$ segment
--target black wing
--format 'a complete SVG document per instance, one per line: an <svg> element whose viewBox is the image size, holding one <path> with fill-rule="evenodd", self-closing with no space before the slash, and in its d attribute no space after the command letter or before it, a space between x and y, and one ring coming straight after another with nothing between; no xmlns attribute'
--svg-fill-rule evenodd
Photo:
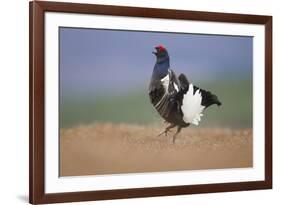
<svg viewBox="0 0 281 205"><path fill-rule="evenodd" d="M179 83L177 78L174 72L170 69L169 70L169 78L168 83L167 81L165 86L164 82L160 81L156 83L154 81L153 86L150 86L149 94L151 102L154 106L160 115L164 118L168 118L172 109L174 108L174 97L177 93L178 92L177 88L179 88Z"/></svg>
<svg viewBox="0 0 281 205"><path fill-rule="evenodd" d="M181 73L178 78L178 82L179 90L176 95L175 98L180 104L181 105L182 105L182 101L184 94L188 91L189 87L189 82L184 74Z"/></svg>
<svg viewBox="0 0 281 205"><path fill-rule="evenodd" d="M175 73L172 69L169 69L170 80L169 85L169 92L172 96L173 95L179 91L180 87L180 83Z"/></svg>
<svg viewBox="0 0 281 205"><path fill-rule="evenodd" d="M149 94L150 100L153 105L155 105L161 100L165 93L165 90L163 85L162 85L160 81L158 82L154 82L153 85L150 85L149 90Z"/></svg>
<svg viewBox="0 0 281 205"><path fill-rule="evenodd" d="M181 90L188 90L189 86L189 82L187 78L184 74L181 73L178 78L180 85Z"/></svg>

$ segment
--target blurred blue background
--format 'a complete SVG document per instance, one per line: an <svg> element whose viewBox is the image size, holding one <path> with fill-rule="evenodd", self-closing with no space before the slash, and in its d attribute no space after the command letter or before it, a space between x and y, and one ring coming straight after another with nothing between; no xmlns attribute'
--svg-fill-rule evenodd
<svg viewBox="0 0 281 205"><path fill-rule="evenodd" d="M105 30L61 27L59 33L60 65L60 124L61 128L97 122L152 124L162 121L150 103L147 90L156 57L152 53L154 46L161 44L165 46L169 52L171 68L178 74L185 73L190 82L204 89L210 90L218 96L223 105L219 108L211 107L207 110L202 122L202 126L231 127L252 127L252 78L253 56L253 37L239 36L206 35L152 32Z"/></svg>

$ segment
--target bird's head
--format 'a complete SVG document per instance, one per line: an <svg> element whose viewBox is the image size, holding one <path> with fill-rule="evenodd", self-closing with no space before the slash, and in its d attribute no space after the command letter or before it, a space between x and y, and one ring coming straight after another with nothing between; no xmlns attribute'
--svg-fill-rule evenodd
<svg viewBox="0 0 281 205"><path fill-rule="evenodd" d="M155 47L155 51L151 52L156 56L158 62L159 61L169 60L169 56L167 51L165 47L163 45L159 45Z"/></svg>

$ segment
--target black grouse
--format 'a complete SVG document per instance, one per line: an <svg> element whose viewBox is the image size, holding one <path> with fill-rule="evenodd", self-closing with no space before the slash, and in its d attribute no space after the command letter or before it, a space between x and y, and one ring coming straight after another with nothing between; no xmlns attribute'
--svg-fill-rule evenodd
<svg viewBox="0 0 281 205"><path fill-rule="evenodd" d="M202 112L208 107L214 104L220 106L221 102L218 100L217 96L208 91L201 89L196 86L191 84L188 80L184 74L180 74L178 78L174 71L170 68L170 64L169 57L167 50L161 45L155 47L154 53L156 57L156 63L154 67L149 87L149 94L150 100L153 105L162 118L170 125L159 135L165 134L166 136L170 129L177 127L177 131L173 136L173 142L174 144L177 135L181 130L182 128L187 127L191 124L198 125L203 115Z"/></svg>

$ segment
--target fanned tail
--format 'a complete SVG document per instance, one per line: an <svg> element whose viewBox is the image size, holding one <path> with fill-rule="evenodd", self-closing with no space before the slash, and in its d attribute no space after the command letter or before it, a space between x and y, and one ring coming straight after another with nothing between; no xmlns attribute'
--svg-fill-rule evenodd
<svg viewBox="0 0 281 205"><path fill-rule="evenodd" d="M216 95L213 94L209 91L207 91L200 89L201 90L202 100L202 105L206 107L206 108L214 104L218 105L216 106L221 106L222 104L218 99Z"/></svg>
<svg viewBox="0 0 281 205"><path fill-rule="evenodd" d="M218 100L217 96L208 91L202 90L204 89L200 89L196 86L191 85L190 83L187 89L185 89L185 93L183 95L182 105L181 107L183 114L183 120L187 123L191 123L195 125L198 125L201 120L203 110L210 106L216 103L219 107L222 103ZM180 80L183 82L184 79Z"/></svg>
<svg viewBox="0 0 281 205"><path fill-rule="evenodd" d="M189 84L189 86L188 90L183 96L183 100L181 108L183 113L183 120L187 123L191 123L195 125L198 125L201 120L202 115L203 116L202 112L204 109L206 107L201 104L202 98L202 96L199 89L195 90L195 86L194 86L191 84Z"/></svg>

